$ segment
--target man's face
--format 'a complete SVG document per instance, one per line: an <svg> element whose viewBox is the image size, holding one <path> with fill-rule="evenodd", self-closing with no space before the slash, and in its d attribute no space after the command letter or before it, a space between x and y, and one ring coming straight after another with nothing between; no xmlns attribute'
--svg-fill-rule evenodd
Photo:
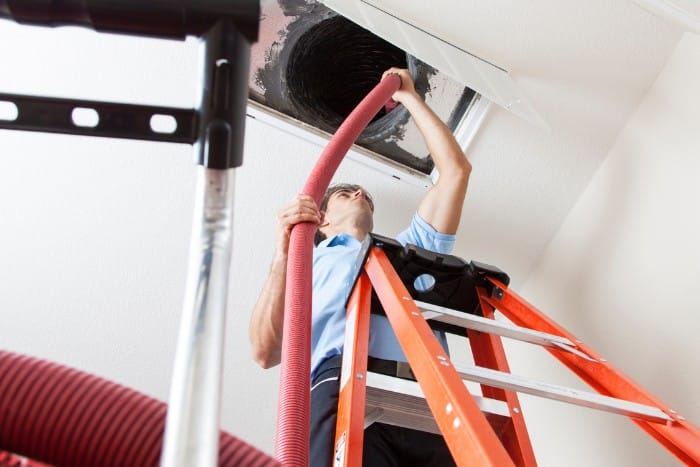
<svg viewBox="0 0 700 467"><path fill-rule="evenodd" d="M363 188L354 189L349 188L336 191L329 197L325 213L325 217L328 222L339 224L350 218L355 222L359 221L366 224L368 223L371 229L373 221L373 212L374 206L372 201Z"/></svg>

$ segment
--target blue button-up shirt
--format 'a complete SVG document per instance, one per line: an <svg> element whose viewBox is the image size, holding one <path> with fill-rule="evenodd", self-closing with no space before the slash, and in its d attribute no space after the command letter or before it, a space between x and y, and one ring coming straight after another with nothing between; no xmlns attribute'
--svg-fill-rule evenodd
<svg viewBox="0 0 700 467"><path fill-rule="evenodd" d="M357 260L361 245L359 241L349 234L341 233L322 242L314 249L313 260L312 338L311 377L315 377L315 371L326 358L341 354L343 349L346 316L345 301L354 282L353 266ZM409 228L400 233L395 239L402 244L410 243L431 251L448 254L452 251L456 236L438 232L416 213ZM386 316L372 315L370 325L369 355L388 360L407 361ZM446 348L445 335L439 334L442 345Z"/></svg>

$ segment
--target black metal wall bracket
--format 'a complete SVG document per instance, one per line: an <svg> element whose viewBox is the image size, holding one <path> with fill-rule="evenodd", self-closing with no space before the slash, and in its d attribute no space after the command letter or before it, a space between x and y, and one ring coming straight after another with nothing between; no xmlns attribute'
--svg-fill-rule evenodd
<svg viewBox="0 0 700 467"><path fill-rule="evenodd" d="M227 169L242 165L243 142L248 89L250 43L257 40L260 7L258 0L183 0L176 2L169 0L0 0L0 16L20 23L49 26L72 25L85 26L100 31L184 40L187 35L200 37L204 55L199 107L194 110L115 103L0 94L0 103L15 108L16 114L11 118L0 118L0 128L94 136L137 139L195 144L195 162L208 168ZM90 110L97 115L94 124L82 125L75 122L75 109ZM153 124L153 117L174 119L174 128L161 132Z"/></svg>
<svg viewBox="0 0 700 467"><path fill-rule="evenodd" d="M14 114L0 115L0 129L18 130L130 139L191 144L197 140L197 112L193 109L186 109L80 100L39 97L0 93L0 104L5 109L10 109L14 106ZM94 121L84 122L78 117L82 114L94 113ZM168 123L164 126L158 126L158 120Z"/></svg>

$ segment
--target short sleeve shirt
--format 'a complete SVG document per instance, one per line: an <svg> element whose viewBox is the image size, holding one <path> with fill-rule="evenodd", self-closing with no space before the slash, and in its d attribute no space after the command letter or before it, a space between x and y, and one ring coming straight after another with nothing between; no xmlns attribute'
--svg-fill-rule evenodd
<svg viewBox="0 0 700 467"><path fill-rule="evenodd" d="M322 242L314 249L313 258L312 338L311 377L315 377L316 370L325 359L342 353L344 339L346 310L345 301L349 295L355 279L353 267L358 258L362 243L349 234L341 233ZM434 252L447 254L452 252L456 236L438 232L416 213L409 227L397 236L396 240L405 245L409 243ZM372 314L370 324L369 356L390 360L407 361L386 317ZM444 335L437 333L442 344L446 349L446 343Z"/></svg>

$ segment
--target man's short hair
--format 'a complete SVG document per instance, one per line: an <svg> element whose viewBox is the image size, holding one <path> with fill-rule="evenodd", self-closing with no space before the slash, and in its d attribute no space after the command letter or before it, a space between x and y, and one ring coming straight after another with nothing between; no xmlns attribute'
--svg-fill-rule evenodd
<svg viewBox="0 0 700 467"><path fill-rule="evenodd" d="M319 206L319 210L325 212L327 208L330 197L335 193L342 191L348 191L353 193L360 189L365 190L362 186L355 184L339 183L330 186L326 191ZM317 245L322 241L326 239L326 235L319 229L316 230L314 240L315 245ZM365 191L365 195L373 213L374 211L374 204L370 194Z"/></svg>

